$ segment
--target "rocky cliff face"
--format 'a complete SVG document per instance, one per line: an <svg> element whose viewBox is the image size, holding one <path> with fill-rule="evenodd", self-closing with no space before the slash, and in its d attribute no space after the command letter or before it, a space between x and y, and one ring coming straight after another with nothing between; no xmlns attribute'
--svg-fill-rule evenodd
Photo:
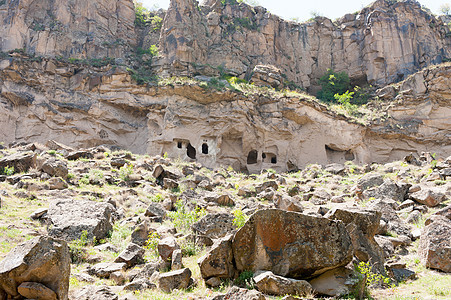
<svg viewBox="0 0 451 300"><path fill-rule="evenodd" d="M292 81L312 91L316 90L316 81L329 68L339 71L346 71L354 82L360 84L370 83L380 86L402 80L412 73L429 65L439 63L451 55L451 38L448 27L439 20L422 9L419 3L414 1L392 1L379 0L356 14L349 14L333 22L325 17L317 17L312 21L302 24L286 21L270 13L262 7L253 7L233 1L207 1L205 6L198 7L195 0L173 0L166 15L160 41L160 45L164 58L161 63L164 70L170 74L186 75L200 73L215 73L214 68L219 66L228 73L239 76L250 76L255 66L260 64L277 66Z"/></svg>
<svg viewBox="0 0 451 300"><path fill-rule="evenodd" d="M446 155L451 155L449 113L449 89L451 64L447 64L418 73L401 84L379 93L394 93L399 101L399 105L383 109L391 110L393 117L366 125L360 125L332 112L306 95L263 94L259 92L248 95L230 91L217 91L200 87L199 83L171 84L152 87L141 86L134 84L125 68L108 66L100 68L63 63L53 59L42 59L17 57L0 60L0 132L4 142L25 141L43 142L53 139L66 144L87 147L103 144L118 146L138 153L161 154L199 162L210 167L228 165L243 171L256 172L264 168L273 168L277 170L290 170L312 163L342 162L350 160L360 163L382 162L401 158L411 152L431 151Z"/></svg>
<svg viewBox="0 0 451 300"><path fill-rule="evenodd" d="M333 112L308 95L256 91L247 93L226 89L216 90L204 81L188 80L184 82L169 81L164 84L137 85L127 68L137 56L129 51L135 46L146 47L156 40L156 32L145 27L134 28L133 2L104 0L95 2L38 0L34 1L0 1L1 38L0 50L24 48L11 54L0 52L0 136L2 142L45 142L52 139L77 147L88 147L104 144L125 148L138 153L161 154L199 162L209 167L228 165L243 171L256 172L266 167L281 171L295 169L310 163L342 162L350 160L360 163L383 162L399 158L411 152L431 151L446 155L451 155L449 114L450 64L445 64L416 73L403 82L380 90L378 95L387 101L372 108L387 113L384 117L360 124ZM304 24L283 21L260 7L252 7L232 1L209 1L200 8L194 0L172 0L161 27L159 59L153 61L153 68L162 71L157 75L216 75L220 72L267 82L266 76L272 76L271 83L292 80L314 90L314 82L328 68L347 71L355 82L392 83L421 68L449 57L449 30L439 21L422 10L417 3L378 1L356 15L347 15L336 22L323 18ZM68 58L97 58L107 56L117 59L102 67ZM141 58L137 62L150 66L150 59Z"/></svg>
<svg viewBox="0 0 451 300"><path fill-rule="evenodd" d="M136 43L136 37L134 33L134 22L135 16L133 0L104 0L96 1L80 0L66 1L44 0L17 0L13 1L0 1L0 51L8 51L16 49L24 49L29 53L45 56L59 56L77 58L124 57Z"/></svg>

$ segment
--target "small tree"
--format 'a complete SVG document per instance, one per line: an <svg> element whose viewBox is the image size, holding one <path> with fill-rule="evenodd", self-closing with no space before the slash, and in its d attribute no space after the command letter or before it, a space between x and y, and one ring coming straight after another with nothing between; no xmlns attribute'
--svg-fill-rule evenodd
<svg viewBox="0 0 451 300"><path fill-rule="evenodd" d="M448 15L450 14L450 10L451 10L450 4L446 3L444 5L443 3L440 7L440 12L444 14L444 15Z"/></svg>
<svg viewBox="0 0 451 300"><path fill-rule="evenodd" d="M343 94L350 89L350 81L349 77L345 72L341 72L337 73L330 69L328 69L326 73L319 79L319 83L322 88L318 94L318 98L324 101L329 102L336 102L334 95L339 94Z"/></svg>

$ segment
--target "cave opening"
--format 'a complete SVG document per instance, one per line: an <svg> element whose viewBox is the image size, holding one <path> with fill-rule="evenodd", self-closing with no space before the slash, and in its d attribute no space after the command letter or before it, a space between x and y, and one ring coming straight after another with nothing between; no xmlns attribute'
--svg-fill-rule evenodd
<svg viewBox="0 0 451 300"><path fill-rule="evenodd" d="M192 159L196 159L196 149L189 143L187 146L187 156Z"/></svg>
<svg viewBox="0 0 451 300"><path fill-rule="evenodd" d="M252 150L248 153L247 160L247 164L251 165L252 164L256 164L257 162L257 158L258 154L257 150Z"/></svg>
<svg viewBox="0 0 451 300"><path fill-rule="evenodd" d="M207 143L203 143L202 146L202 153L204 154L208 154L209 152L208 145Z"/></svg>

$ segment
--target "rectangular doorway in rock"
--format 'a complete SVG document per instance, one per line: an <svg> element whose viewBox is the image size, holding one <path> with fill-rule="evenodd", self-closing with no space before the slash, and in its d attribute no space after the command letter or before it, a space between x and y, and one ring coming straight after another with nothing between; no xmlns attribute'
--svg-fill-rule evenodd
<svg viewBox="0 0 451 300"><path fill-rule="evenodd" d="M266 163L277 164L277 155L273 153L265 152L267 153L262 153L262 157L263 163Z"/></svg>
<svg viewBox="0 0 451 300"><path fill-rule="evenodd" d="M325 145L325 149L328 163L343 163L347 161L352 161L356 158L355 157L354 153L350 150L342 150L333 145Z"/></svg>

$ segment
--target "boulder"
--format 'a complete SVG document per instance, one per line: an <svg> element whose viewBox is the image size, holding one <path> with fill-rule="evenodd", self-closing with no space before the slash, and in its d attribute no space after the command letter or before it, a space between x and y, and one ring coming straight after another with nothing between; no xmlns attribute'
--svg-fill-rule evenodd
<svg viewBox="0 0 451 300"><path fill-rule="evenodd" d="M15 173L25 172L36 165L36 154L33 152L18 152L13 154L0 158L0 174L2 173L5 167L9 167L9 168L13 167Z"/></svg>
<svg viewBox="0 0 451 300"><path fill-rule="evenodd" d="M369 173L364 175L357 181L357 186L360 190L364 191L368 189L373 187L377 187L383 184L384 180L382 174Z"/></svg>
<svg viewBox="0 0 451 300"><path fill-rule="evenodd" d="M387 179L379 186L368 189L363 192L363 196L368 199L373 197L377 199L390 199L399 202L403 202L409 189L411 185L409 184L398 184L393 181L389 179Z"/></svg>
<svg viewBox="0 0 451 300"><path fill-rule="evenodd" d="M179 270L183 268L182 255L182 250L180 249L175 249L172 254L171 269L174 270Z"/></svg>
<svg viewBox="0 0 451 300"><path fill-rule="evenodd" d="M267 299L265 297L262 293L255 290L249 290L244 288L240 288L236 286L233 286L227 293L223 295L219 295L211 298L210 300L263 300Z"/></svg>
<svg viewBox="0 0 451 300"><path fill-rule="evenodd" d="M222 193L209 192L203 199L207 202L212 202L222 206L233 206L236 204L235 203L232 198L228 193Z"/></svg>
<svg viewBox="0 0 451 300"><path fill-rule="evenodd" d="M352 280L353 275L353 271L342 267L332 270L328 271L315 278L309 281L316 295L324 295L332 297L340 297L349 294L352 288L354 282Z"/></svg>
<svg viewBox="0 0 451 300"><path fill-rule="evenodd" d="M172 259L172 254L174 250L179 249L180 249L180 247L174 237L168 237L159 241L158 246L158 252L163 261L167 261Z"/></svg>
<svg viewBox="0 0 451 300"><path fill-rule="evenodd" d="M145 216L150 217L158 217L163 218L166 216L166 212L165 210L160 203L158 203L152 202L152 204L151 202L146 210L145 215Z"/></svg>
<svg viewBox="0 0 451 300"><path fill-rule="evenodd" d="M114 206L109 203L84 200L63 199L51 202L49 209L47 213L47 217L51 225L48 230L50 235L56 237L69 241L79 239L84 230L87 232L87 239L92 240L95 236L97 240L105 238L112 229L112 214L115 210Z"/></svg>
<svg viewBox="0 0 451 300"><path fill-rule="evenodd" d="M24 297L28 299L45 300L58 300L57 295L55 292L44 285L40 283L34 282L23 282L23 283L19 285L18 290L19 294Z"/></svg>
<svg viewBox="0 0 451 300"><path fill-rule="evenodd" d="M73 299L82 300L118 300L118 295L115 294L110 287L104 285L102 286L90 285L83 288L75 293Z"/></svg>
<svg viewBox="0 0 451 300"><path fill-rule="evenodd" d="M23 283L37 282L56 293L58 299L63 300L67 300L68 296L70 269L70 258L69 249L65 241L46 236L39 236L14 248L0 263L0 295L5 294L12 298L18 298L20 292L17 288ZM22 287L22 291L36 291L37 286L28 284ZM44 291L50 292L43 288ZM29 288L34 286L36 288Z"/></svg>
<svg viewBox="0 0 451 300"><path fill-rule="evenodd" d="M292 197L285 195L281 195L283 196L277 198L276 203L275 203L277 208L283 210L295 212L303 212L304 209L301 203L293 197Z"/></svg>
<svg viewBox="0 0 451 300"><path fill-rule="evenodd" d="M258 210L234 236L232 246L236 267L239 272L247 270L253 271L262 270L272 271L276 275L293 278L306 278L318 275L328 270L345 265L351 261L353 253L352 241L343 222L331 220L324 218L275 209Z"/></svg>
<svg viewBox="0 0 451 300"><path fill-rule="evenodd" d="M91 159L94 157L92 153L88 150L77 150L71 152L66 155L66 159L71 160L77 160L81 158L90 159Z"/></svg>
<svg viewBox="0 0 451 300"><path fill-rule="evenodd" d="M86 271L90 275L96 276L100 278L109 278L110 276L113 272L121 271L125 270L126 266L127 266L126 263L114 263L108 262L106 263L99 263L92 266L89 266Z"/></svg>
<svg viewBox="0 0 451 300"><path fill-rule="evenodd" d="M199 259L198 262L200 269L201 275L203 279L208 280L211 278L233 278L234 274L233 256L232 245L232 240L233 236L229 235L221 239L216 240L209 252Z"/></svg>
<svg viewBox="0 0 451 300"><path fill-rule="evenodd" d="M451 221L444 217L434 218L434 222L431 223L424 228L420 238L418 253L426 267L440 270L444 272L451 273Z"/></svg>
<svg viewBox="0 0 451 300"><path fill-rule="evenodd" d="M434 207L438 205L445 200L446 196L441 192L435 189L422 187L420 191L415 192L409 195L410 198L417 202L421 204L427 205L429 207Z"/></svg>
<svg viewBox="0 0 451 300"><path fill-rule="evenodd" d="M158 278L158 287L163 291L168 293L175 289L186 289L189 285L191 277L191 271L188 267L184 269L178 270L160 274Z"/></svg>
<svg viewBox="0 0 451 300"><path fill-rule="evenodd" d="M58 159L54 158L50 158L44 162L41 168L41 170L51 176L60 177L64 179L66 179L68 174L68 169L67 164L65 161Z"/></svg>
<svg viewBox="0 0 451 300"><path fill-rule="evenodd" d="M123 289L127 291L141 291L147 289L151 289L156 288L156 285L146 278L138 278L129 283L125 285Z"/></svg>
<svg viewBox="0 0 451 300"><path fill-rule="evenodd" d="M233 224L234 216L229 213L215 213L213 214L208 214L200 219L200 220L194 223L191 227L195 234L208 237L212 239L220 238L225 236L237 228Z"/></svg>
<svg viewBox="0 0 451 300"><path fill-rule="evenodd" d="M283 295L293 295L304 296L309 295L312 291L312 286L306 281L287 278L280 276L276 275L269 271L260 271L255 274L254 279L255 285L257 289L261 292L265 294L276 295L278 296Z"/></svg>
<svg viewBox="0 0 451 300"><path fill-rule="evenodd" d="M395 233L401 235L409 236L411 235L409 226L399 217L394 207L398 208L396 202L389 200L385 199L385 200L380 199L375 201L371 201L368 208L372 210L381 212L381 219L387 223L387 230Z"/></svg>
<svg viewBox="0 0 451 300"><path fill-rule="evenodd" d="M145 253L145 249L133 243L131 243L127 245L126 249L123 250L115 260L114 262L119 263L126 263L127 267L128 268L132 267L136 265L144 262L144 261L143 257Z"/></svg>
<svg viewBox="0 0 451 300"><path fill-rule="evenodd" d="M340 220L345 223L352 240L354 251L354 256L358 258L361 261L371 261L372 265L377 268L379 272L384 273L384 252L374 239L374 237L378 230L380 224L381 214L380 212L372 210L363 210L348 208L334 208L327 213L325 217L335 220Z"/></svg>
<svg viewBox="0 0 451 300"><path fill-rule="evenodd" d="M136 226L131 235L131 242L136 244L140 246L144 246L149 237L149 233L150 234L157 231L151 226L151 222L147 220L143 220L141 223Z"/></svg>
<svg viewBox="0 0 451 300"><path fill-rule="evenodd" d="M68 186L68 184L62 179L58 177L53 177L55 178L51 178L47 181L49 189L52 190L62 190L67 188Z"/></svg>

